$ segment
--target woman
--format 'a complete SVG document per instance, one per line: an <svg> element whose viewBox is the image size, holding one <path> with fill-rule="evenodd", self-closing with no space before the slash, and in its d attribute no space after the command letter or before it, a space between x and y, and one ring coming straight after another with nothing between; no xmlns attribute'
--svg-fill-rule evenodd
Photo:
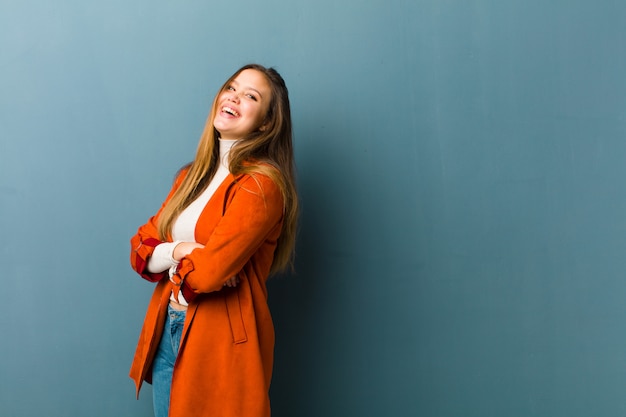
<svg viewBox="0 0 626 417"><path fill-rule="evenodd" d="M135 382L138 394L143 380L152 383L156 417L194 416L263 417L270 415L269 390L273 361L274 330L267 302L266 279L271 274L292 264L298 207L295 187L290 110L287 88L281 76L274 69L252 64L241 68L227 81L216 96L193 162L182 169L162 207L131 239L131 265L142 277L157 284L149 305L130 373Z"/></svg>

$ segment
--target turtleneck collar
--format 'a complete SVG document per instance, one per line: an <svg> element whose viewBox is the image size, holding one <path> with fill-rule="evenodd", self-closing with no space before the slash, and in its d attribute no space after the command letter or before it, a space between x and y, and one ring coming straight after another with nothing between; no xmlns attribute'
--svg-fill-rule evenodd
<svg viewBox="0 0 626 417"><path fill-rule="evenodd" d="M239 140L228 140L219 138L219 144L220 158L221 164L227 167L228 167L229 161L228 156L231 149Z"/></svg>

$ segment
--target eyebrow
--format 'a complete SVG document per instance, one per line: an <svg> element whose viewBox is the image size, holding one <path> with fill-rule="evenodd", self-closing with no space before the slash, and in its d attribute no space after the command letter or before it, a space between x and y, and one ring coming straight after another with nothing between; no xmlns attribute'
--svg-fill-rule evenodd
<svg viewBox="0 0 626 417"><path fill-rule="evenodd" d="M244 89L251 90L255 92L262 98L263 98L263 96L257 89L250 87L244 87ZM238 88L239 84L236 80L235 80L234 80L229 84L235 84Z"/></svg>

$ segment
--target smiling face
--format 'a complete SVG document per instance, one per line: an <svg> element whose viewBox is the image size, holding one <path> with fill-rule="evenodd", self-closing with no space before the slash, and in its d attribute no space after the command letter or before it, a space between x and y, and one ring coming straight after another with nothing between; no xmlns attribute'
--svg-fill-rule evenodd
<svg viewBox="0 0 626 417"><path fill-rule="evenodd" d="M229 140L242 138L254 131L261 129L271 101L271 88L264 74L254 69L246 69L237 75L218 96L216 112L213 123L214 127L220 133L220 138Z"/></svg>

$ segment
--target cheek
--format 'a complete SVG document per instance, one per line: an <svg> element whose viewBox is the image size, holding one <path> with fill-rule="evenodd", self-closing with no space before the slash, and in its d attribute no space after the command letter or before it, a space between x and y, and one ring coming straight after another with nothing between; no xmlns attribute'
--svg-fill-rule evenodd
<svg viewBox="0 0 626 417"><path fill-rule="evenodd" d="M269 106L265 107L263 107L259 112L258 118L259 122L263 122L265 121L268 114L269 108Z"/></svg>
<svg viewBox="0 0 626 417"><path fill-rule="evenodd" d="M254 111L254 115L253 119L255 124L258 125L259 125L264 121L265 117L265 112L258 108L257 107Z"/></svg>

